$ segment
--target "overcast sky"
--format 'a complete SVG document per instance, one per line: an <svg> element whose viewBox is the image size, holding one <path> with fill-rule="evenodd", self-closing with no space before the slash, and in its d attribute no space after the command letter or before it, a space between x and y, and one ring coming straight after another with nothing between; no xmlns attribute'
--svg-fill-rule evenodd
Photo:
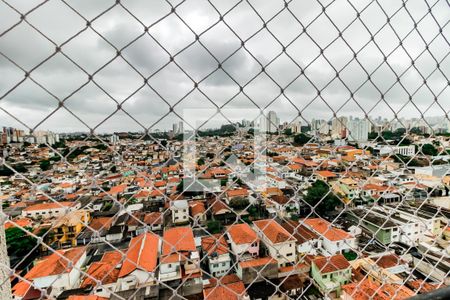
<svg viewBox="0 0 450 300"><path fill-rule="evenodd" d="M420 117L420 110L427 116L444 115L450 108L450 90L447 80L450 76L449 39L450 10L446 0L430 1L409 0L404 8L401 0L357 0L315 1L293 0L286 9L283 1L250 1L214 0L215 9L205 0L169 1L121 0L122 4L134 17L118 4L96 19L116 2L112 0L66 0L80 15L58 0L48 1L27 15L26 20L48 37L44 37L25 22L3 33L20 20L20 13L25 13L43 1L21 0L7 0L17 11L0 1L0 126L25 127L4 112L19 118L27 127L59 131L85 131L103 122L96 130L100 132L130 130L141 130L145 127L168 129L179 120L174 111L182 117L184 109L216 109L211 101L220 106L232 99L226 106L234 112L228 118L237 119L250 118L245 108L254 110L256 106L277 112L282 121L292 121L300 112L303 119L319 118L330 119L334 109L340 115L364 116L364 112L394 119L393 109L401 117ZM25 70L32 70L31 77L50 92L52 96L28 78L5 96L8 91L24 77L24 72L6 58L12 60ZM55 45L63 45L61 49L76 65L60 53L53 56L39 67L35 67L55 52ZM50 115L58 106L58 99L65 100L64 106L78 116L80 121L63 108ZM138 39L121 51L123 57L116 57L116 48L121 49L141 35ZM113 99L122 104L122 110L107 119L118 108ZM370 81L360 87L367 79L367 73L373 73ZM225 122L224 117L216 117L215 123ZM195 40L195 33L209 52ZM86 20L94 20L90 28L86 28ZM88 74L95 74L92 82L88 82ZM405 89L413 95L411 104ZM176 61L167 64L171 54ZM147 35L144 31L144 26L150 26ZM352 92L355 99L347 102ZM150 77L146 86L143 77ZM195 90L194 81L201 82ZM354 21L358 12L361 20ZM441 106L434 103L435 95ZM400 75L400 83L393 84ZM177 9L171 14L171 5ZM238 85L245 86L242 93ZM386 24L388 14L391 24ZM411 58L416 63L411 68ZM317 98L317 88L322 92ZM319 1L326 8L324 13ZM82 30L76 38L70 38ZM353 51L358 53L355 61ZM385 94L382 102L380 92ZM427 86L422 84L427 77ZM285 93L280 95L280 86ZM339 78L334 77L339 70Z"/></svg>

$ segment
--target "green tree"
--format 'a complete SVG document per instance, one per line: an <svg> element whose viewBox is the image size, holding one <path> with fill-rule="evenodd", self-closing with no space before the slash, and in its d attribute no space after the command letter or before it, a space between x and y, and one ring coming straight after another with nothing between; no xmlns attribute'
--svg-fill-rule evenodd
<svg viewBox="0 0 450 300"><path fill-rule="evenodd" d="M219 221L215 220L211 220L207 222L207 228L209 233L214 234L219 233L221 231L222 227L221 223Z"/></svg>
<svg viewBox="0 0 450 300"><path fill-rule="evenodd" d="M289 136L292 135L292 129L291 128L287 128L284 130L284 134Z"/></svg>
<svg viewBox="0 0 450 300"><path fill-rule="evenodd" d="M204 159L203 158L199 158L197 161L197 164L200 165L204 165L205 163Z"/></svg>
<svg viewBox="0 0 450 300"><path fill-rule="evenodd" d="M12 227L5 230L7 249L9 255L15 255L19 256L27 254L36 246L36 239L28 234L20 228L16 227ZM26 227L24 228L28 231L32 231L32 228Z"/></svg>
<svg viewBox="0 0 450 300"><path fill-rule="evenodd" d="M238 197L230 200L230 207L234 209L242 209L246 208L249 204L249 200L245 198Z"/></svg>
<svg viewBox="0 0 450 300"><path fill-rule="evenodd" d="M50 161L48 160L44 160L40 162L40 166L41 170L46 171L50 169L51 167Z"/></svg>
<svg viewBox="0 0 450 300"><path fill-rule="evenodd" d="M311 137L303 133L301 133L299 134L294 136L294 143L298 145L303 145L309 142L311 138Z"/></svg>
<svg viewBox="0 0 450 300"><path fill-rule="evenodd" d="M330 211L334 211L337 207L341 205L341 201L333 193L329 192L330 188L329 188L328 184L322 181L318 180L312 184L312 186L307 189L307 194L304 199L307 203L314 207L315 207L315 212L321 216Z"/></svg>
<svg viewBox="0 0 450 300"><path fill-rule="evenodd" d="M426 155L432 156L436 156L438 154L438 150L431 144L424 144L422 147L422 153Z"/></svg>

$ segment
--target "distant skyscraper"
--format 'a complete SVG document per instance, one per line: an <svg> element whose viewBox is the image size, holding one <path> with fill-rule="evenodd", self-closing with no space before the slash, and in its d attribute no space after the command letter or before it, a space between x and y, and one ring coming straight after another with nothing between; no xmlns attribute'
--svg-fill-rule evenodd
<svg viewBox="0 0 450 300"><path fill-rule="evenodd" d="M321 119L319 120L313 119L311 122L311 130L314 135L320 135L318 134L327 135L329 134L329 129L330 129L328 124L325 120Z"/></svg>
<svg viewBox="0 0 450 300"><path fill-rule="evenodd" d="M367 119L363 119L355 118L356 119L349 120L347 124L347 134L349 141L360 142L364 142L368 141L369 127L370 129L369 122Z"/></svg>
<svg viewBox="0 0 450 300"><path fill-rule="evenodd" d="M294 135L295 134L301 133L301 121L299 117L297 118L290 124L291 131Z"/></svg>
<svg viewBox="0 0 450 300"><path fill-rule="evenodd" d="M347 117L341 116L342 117L334 118L333 118L332 122L331 131L332 137L337 138L343 138L346 136L346 132L347 124L348 120Z"/></svg>
<svg viewBox="0 0 450 300"><path fill-rule="evenodd" d="M276 112L274 111L269 111L267 118L267 129L266 131L273 133L273 132L277 132L279 127L280 121L280 120L277 116Z"/></svg>

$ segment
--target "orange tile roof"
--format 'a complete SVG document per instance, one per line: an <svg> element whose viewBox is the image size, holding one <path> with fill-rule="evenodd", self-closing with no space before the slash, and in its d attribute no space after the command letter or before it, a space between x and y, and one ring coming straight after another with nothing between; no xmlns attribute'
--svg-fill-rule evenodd
<svg viewBox="0 0 450 300"><path fill-rule="evenodd" d="M31 286L32 285L25 281L20 281L15 285L13 286L12 291L15 296L20 297L24 297L30 289Z"/></svg>
<svg viewBox="0 0 450 300"><path fill-rule="evenodd" d="M246 223L241 223L243 224L235 224L227 227L228 231L228 233L233 241L235 243L239 245L240 244L250 244L254 242L259 240L255 231Z"/></svg>
<svg viewBox="0 0 450 300"><path fill-rule="evenodd" d="M415 295L413 291L403 285L386 283L381 285L377 282L373 281L367 278L361 281L352 283L342 286L343 291L352 296L353 299L358 300L400 300L407 299Z"/></svg>
<svg viewBox="0 0 450 300"><path fill-rule="evenodd" d="M95 295L72 295L66 300L107 300L107 298L102 297Z"/></svg>
<svg viewBox="0 0 450 300"><path fill-rule="evenodd" d="M300 222L291 220L289 220L282 223L281 226L294 236L296 239L298 243L303 243L307 241L313 240L318 238L318 235L309 229L303 224L300 224Z"/></svg>
<svg viewBox="0 0 450 300"><path fill-rule="evenodd" d="M164 181L164 180L162 181L158 181L154 182L154 186L158 188L166 186L167 182L168 181Z"/></svg>
<svg viewBox="0 0 450 300"><path fill-rule="evenodd" d="M234 190L228 190L226 193L228 198L229 197L243 197L248 196L248 190L246 189L236 189Z"/></svg>
<svg viewBox="0 0 450 300"><path fill-rule="evenodd" d="M305 224L311 228L319 234L324 237L331 241L338 241L346 239L353 238L354 237L350 234L341 229L333 227L332 224L325 220L321 218L308 218L303 220L304 224Z"/></svg>
<svg viewBox="0 0 450 300"><path fill-rule="evenodd" d="M320 176L322 177L329 178L334 178L338 176L336 174L332 172L327 170L322 170L324 171L316 171L315 173Z"/></svg>
<svg viewBox="0 0 450 300"><path fill-rule="evenodd" d="M76 205L76 203L74 202L70 202L67 201L63 202L52 202L35 204L27 207L27 208L24 209L24 211L30 211L45 210L60 209L58 208L71 207Z"/></svg>
<svg viewBox="0 0 450 300"><path fill-rule="evenodd" d="M163 255L167 255L176 252L192 251L196 251L196 249L193 232L190 227L174 227L166 230L163 235L163 245L162 251Z"/></svg>
<svg viewBox="0 0 450 300"><path fill-rule="evenodd" d="M205 205L203 202L199 201L193 201L189 203L189 204L191 211L192 215L195 216L201 214L203 214L206 210Z"/></svg>
<svg viewBox="0 0 450 300"><path fill-rule="evenodd" d="M323 257L314 259L313 262L317 267L318 268L320 273L323 274L329 273L350 268L350 265L346 258L341 254L339 254L329 257Z"/></svg>
<svg viewBox="0 0 450 300"><path fill-rule="evenodd" d="M210 255L215 252L219 255L229 253L229 250L228 245L224 237L220 234L215 234L212 236L207 236L202 238L201 244L203 251Z"/></svg>
<svg viewBox="0 0 450 300"><path fill-rule="evenodd" d="M86 272L90 277L86 277L82 283L81 282L80 288L86 288L90 286L96 286L97 284L96 280L101 281L101 284L107 284L114 283L118 280L119 269L116 269L114 265L110 263L100 262L95 262L91 264ZM94 279L90 278L93 277Z"/></svg>
<svg viewBox="0 0 450 300"><path fill-rule="evenodd" d="M178 253L175 253L167 255L161 257L161 263L165 263L166 264L180 262L181 260L180 254Z"/></svg>
<svg viewBox="0 0 450 300"><path fill-rule="evenodd" d="M144 233L131 239L128 250L126 254L126 258L123 263L119 273L119 277L121 278L126 276L138 268L145 271L150 272L155 272L157 264L159 243L159 238L156 234L150 233Z"/></svg>
<svg viewBox="0 0 450 300"><path fill-rule="evenodd" d="M137 199L146 198L150 195L150 192L145 190L142 190L137 193L133 195L133 198Z"/></svg>
<svg viewBox="0 0 450 300"><path fill-rule="evenodd" d="M62 274L70 272L75 264L76 264L86 251L86 247L79 247L66 250L59 250L36 263L36 265L25 275L25 279L31 280L36 278ZM69 266L69 262L71 262L73 266Z"/></svg>
<svg viewBox="0 0 450 300"><path fill-rule="evenodd" d="M420 293L426 293L430 292L439 288L439 285L440 284L427 282L421 279L417 279L417 280L408 281L407 283L408 287L412 288L414 290L419 292Z"/></svg>
<svg viewBox="0 0 450 300"><path fill-rule="evenodd" d="M383 191L394 190L394 189L388 186L379 185L373 184L367 184L362 187L363 190L368 190Z"/></svg>
<svg viewBox="0 0 450 300"><path fill-rule="evenodd" d="M90 227L94 230L99 230L103 228L105 229L109 229L111 226L113 221L113 217L96 217L98 218L93 218L89 226Z"/></svg>
<svg viewBox="0 0 450 300"><path fill-rule="evenodd" d="M128 186L127 184L120 184L122 185L118 185L111 188L107 193L111 195L116 195L120 193L123 193Z"/></svg>
<svg viewBox="0 0 450 300"><path fill-rule="evenodd" d="M390 268L396 266L400 264L405 264L406 262L400 259L397 255L393 254L388 254L390 255L385 255L381 257L372 259L376 262L376 264L382 268Z"/></svg>
<svg viewBox="0 0 450 300"><path fill-rule="evenodd" d="M271 257L262 257L264 258L260 258L252 259L248 260L239 262L239 264L242 269L247 268L254 268L262 266L266 266L268 264L277 264L277 261Z"/></svg>
<svg viewBox="0 0 450 300"><path fill-rule="evenodd" d="M221 283L221 285L214 286L209 288L205 288L203 291L203 295L204 299L213 300L225 300L223 299L235 300L242 299L242 297L245 293L245 287L243 282L239 280L239 281L229 283L225 284L226 283Z"/></svg>
<svg viewBox="0 0 450 300"><path fill-rule="evenodd" d="M162 224L163 222L162 216L161 212L150 212L145 215L143 222L148 225L153 225Z"/></svg>
<svg viewBox="0 0 450 300"><path fill-rule="evenodd" d="M278 223L274 220L272 219L268 219L270 220L264 220L254 221L253 224L274 244L292 241L296 240L291 234Z"/></svg>
<svg viewBox="0 0 450 300"><path fill-rule="evenodd" d="M102 258L99 262L95 262L91 264L86 272L90 277L86 276L81 285L79 287L84 288L91 286L96 286L97 284L96 280L100 280L102 284L107 284L116 282L118 278L119 273L119 269L117 267L125 256L126 255L119 251L109 251L105 252ZM91 279L91 277L96 279Z"/></svg>
<svg viewBox="0 0 450 300"><path fill-rule="evenodd" d="M4 226L5 230L16 226L17 225L21 227L32 227L33 223L33 222L31 219L27 218L20 218L22 219L13 220L9 220L5 222Z"/></svg>

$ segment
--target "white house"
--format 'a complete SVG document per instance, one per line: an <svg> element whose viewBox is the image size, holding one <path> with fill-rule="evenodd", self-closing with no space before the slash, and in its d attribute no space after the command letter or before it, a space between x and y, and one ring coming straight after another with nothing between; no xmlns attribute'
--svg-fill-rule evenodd
<svg viewBox="0 0 450 300"><path fill-rule="evenodd" d="M231 249L236 258L237 261L243 261L249 259L254 258L259 256L259 244L260 240L257 235L255 231L246 223L240 224L234 224L227 227L227 233L226 233L230 243Z"/></svg>
<svg viewBox="0 0 450 300"><path fill-rule="evenodd" d="M187 201L185 200L174 200L176 201L171 201L170 205L170 209L172 213L172 220L173 224L179 224L188 223L190 219L189 218L189 206Z"/></svg>
<svg viewBox="0 0 450 300"><path fill-rule="evenodd" d="M147 286L149 287L156 284L156 273L158 257L160 246L160 241L159 237L153 233L149 232L137 236L131 239L128 250L126 254L126 259L124 260L118 276L117 291L123 291L132 289L138 286ZM145 292L147 296L150 292L149 290Z"/></svg>
<svg viewBox="0 0 450 300"><path fill-rule="evenodd" d="M297 251L299 258L301 258L306 255L318 255L317 249L320 249L322 246L322 242L318 234L307 228L304 224L299 224L301 223L297 221L289 220L282 223L281 226L289 232L296 239Z"/></svg>
<svg viewBox="0 0 450 300"><path fill-rule="evenodd" d="M78 247L65 250L59 250L47 257L37 262L31 270L25 275L25 279L31 282L33 284L28 288L46 289L51 287L50 296L51 298L55 298L64 291L78 287L81 271L86 261L86 247ZM23 281L18 284L25 285L29 284Z"/></svg>
<svg viewBox="0 0 450 300"><path fill-rule="evenodd" d="M159 271L159 281L169 281L178 280L181 278L181 274L191 274L200 273L200 257L196 247L193 232L190 227L174 227L166 230L163 235L162 254Z"/></svg>
<svg viewBox="0 0 450 300"><path fill-rule="evenodd" d="M224 237L219 234L214 234L216 235L203 237L201 243L203 254L207 260L209 269L209 273L214 277L220 277L226 275L230 271L231 265L231 258L228 245Z"/></svg>
<svg viewBox="0 0 450 300"><path fill-rule="evenodd" d="M54 202L42 203L31 205L25 208L22 212L22 216L31 218L35 219L40 218L49 218L54 217L58 218L63 216L73 211L78 210L81 206L81 204L76 202L70 202Z"/></svg>
<svg viewBox="0 0 450 300"><path fill-rule="evenodd" d="M356 249L357 245L356 238L349 233L341 229L335 227L329 222L321 218L307 218L302 221L305 226L309 229L316 233L322 241L321 243L323 255L328 256L345 251Z"/></svg>
<svg viewBox="0 0 450 300"><path fill-rule="evenodd" d="M253 222L257 235L261 238L261 240L265 245L269 252L269 255L276 260L277 260L279 267L290 266L296 262L296 239L285 229L278 223L272 219L265 220L259 220Z"/></svg>

